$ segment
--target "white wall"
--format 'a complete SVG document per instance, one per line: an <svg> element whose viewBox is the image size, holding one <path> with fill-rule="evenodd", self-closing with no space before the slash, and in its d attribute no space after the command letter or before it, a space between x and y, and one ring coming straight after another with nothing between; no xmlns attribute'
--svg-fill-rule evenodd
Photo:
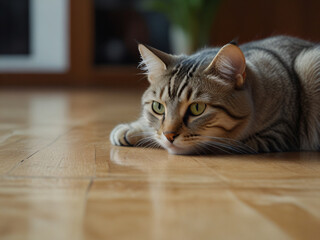
<svg viewBox="0 0 320 240"><path fill-rule="evenodd" d="M30 29L31 55L0 55L0 72L44 72L61 73L67 71L69 67L69 0L30 0L30 21L31 27Z"/></svg>

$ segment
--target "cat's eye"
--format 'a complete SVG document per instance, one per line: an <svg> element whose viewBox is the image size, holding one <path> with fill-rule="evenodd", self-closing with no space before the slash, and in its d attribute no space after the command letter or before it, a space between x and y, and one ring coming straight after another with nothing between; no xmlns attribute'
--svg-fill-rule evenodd
<svg viewBox="0 0 320 240"><path fill-rule="evenodd" d="M154 101L153 101L152 105L152 109L156 114L163 115L165 111L165 109L164 105L158 102Z"/></svg>
<svg viewBox="0 0 320 240"><path fill-rule="evenodd" d="M189 108L191 115L196 116L201 115L204 111L206 107L206 104L202 103L192 103Z"/></svg>

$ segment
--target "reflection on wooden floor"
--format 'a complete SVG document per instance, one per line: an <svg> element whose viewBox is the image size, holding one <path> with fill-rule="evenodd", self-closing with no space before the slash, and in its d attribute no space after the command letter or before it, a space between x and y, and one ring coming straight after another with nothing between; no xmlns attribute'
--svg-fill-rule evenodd
<svg viewBox="0 0 320 240"><path fill-rule="evenodd" d="M123 148L110 146L108 136L112 128L118 123L133 120L139 116L140 106L140 93L111 91L25 91L1 90L0 98L0 239L135 239L296 239L319 239L320 233L320 153L313 152L256 155L194 156L173 156L160 149Z"/></svg>

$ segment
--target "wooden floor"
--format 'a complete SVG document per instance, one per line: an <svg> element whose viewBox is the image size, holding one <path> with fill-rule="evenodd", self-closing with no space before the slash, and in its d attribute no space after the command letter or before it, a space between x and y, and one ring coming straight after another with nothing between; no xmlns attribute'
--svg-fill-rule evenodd
<svg viewBox="0 0 320 240"><path fill-rule="evenodd" d="M257 155L201 156L173 156L162 150L116 147L110 146L108 136L112 128L118 123L133 120L140 114L140 93L112 91L60 91L0 90L0 239L60 240L105 239L156 239L184 239L320 239L320 154L313 152Z"/></svg>

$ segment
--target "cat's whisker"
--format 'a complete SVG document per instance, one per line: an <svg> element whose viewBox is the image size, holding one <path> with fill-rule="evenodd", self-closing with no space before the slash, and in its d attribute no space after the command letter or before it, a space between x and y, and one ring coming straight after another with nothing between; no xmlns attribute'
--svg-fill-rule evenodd
<svg viewBox="0 0 320 240"><path fill-rule="evenodd" d="M213 151L212 147L210 147L203 143L199 143L198 145L197 143L198 148L200 149L203 154L209 154L213 152Z"/></svg>
<svg viewBox="0 0 320 240"><path fill-rule="evenodd" d="M224 152L230 154L231 154L233 153L223 148L226 146L221 146L221 147L215 143L211 142L202 142L202 144L201 142L202 146L211 151L208 153L212 153L213 152L212 149L213 151L212 147Z"/></svg>
<svg viewBox="0 0 320 240"><path fill-rule="evenodd" d="M249 149L249 153L257 153L257 151L248 145L240 141L232 139L225 138L221 138L221 139L225 139L225 141L231 141L235 143L240 145L239 147L243 148L248 151Z"/></svg>
<svg viewBox="0 0 320 240"><path fill-rule="evenodd" d="M199 146L197 145L196 145L194 147L195 152L197 155L201 155L201 151L198 151L203 149Z"/></svg>
<svg viewBox="0 0 320 240"><path fill-rule="evenodd" d="M205 142L201 142L197 143L197 145L200 149L203 154L208 154L212 153L214 149L213 150L212 146L208 146Z"/></svg>
<svg viewBox="0 0 320 240"><path fill-rule="evenodd" d="M202 138L218 140L219 141L222 143L227 144L233 147L235 147L240 151L242 151L242 153L257 153L257 151L252 148L244 143L240 141L232 139L219 137L207 136L201 136ZM230 143L231 142L233 143ZM244 151L246 152L243 152Z"/></svg>
<svg viewBox="0 0 320 240"><path fill-rule="evenodd" d="M142 138L144 139L140 139L137 143L136 145L138 146L142 146L147 144L151 142L152 142L154 141L150 138Z"/></svg>
<svg viewBox="0 0 320 240"><path fill-rule="evenodd" d="M141 139L136 143L136 146L144 146L144 145L154 141L155 140L151 137L145 137Z"/></svg>
<svg viewBox="0 0 320 240"><path fill-rule="evenodd" d="M228 138L219 137L209 136L202 136L202 137L214 139L218 140L223 141L233 142L241 145L246 145L240 141L234 139Z"/></svg>
<svg viewBox="0 0 320 240"><path fill-rule="evenodd" d="M243 144L241 141L229 138L220 137L210 136L203 136L201 137L206 137L220 140L224 140L237 143L239 144Z"/></svg>
<svg viewBox="0 0 320 240"><path fill-rule="evenodd" d="M145 137L139 140L137 144L135 145L137 146L145 148L152 148L150 149L160 148L161 146L152 136L149 136Z"/></svg>
<svg viewBox="0 0 320 240"><path fill-rule="evenodd" d="M243 154L246 153L251 153L255 150L251 149L248 149L248 146L236 140L224 138L215 137L205 136L197 136L197 138L204 139L202 138L213 140L219 140L217 141L210 141L211 143L213 142L219 144L220 144L221 147L229 148L229 149L234 151L235 152ZM197 139L192 139L195 140ZM232 143L233 142L235 143ZM242 145L244 146L241 146Z"/></svg>
<svg viewBox="0 0 320 240"><path fill-rule="evenodd" d="M248 151L238 146L229 144L230 143L222 143L218 142L215 144L219 144L217 145L222 146L231 150L234 152L241 154L247 154L248 152Z"/></svg>
<svg viewBox="0 0 320 240"><path fill-rule="evenodd" d="M215 146L217 145L224 148L231 150L234 152L236 152L242 154L248 153L248 150L244 149L239 146L225 142L209 141L211 142L206 141L208 142L204 142L208 145L215 145Z"/></svg>
<svg viewBox="0 0 320 240"><path fill-rule="evenodd" d="M212 148L211 150L207 145L202 142L195 142L195 145L193 146L197 153L197 154L201 155L202 154L207 154L211 152L212 152Z"/></svg>
<svg viewBox="0 0 320 240"><path fill-rule="evenodd" d="M232 151L233 152L241 154L248 153L246 152L245 152L236 148L237 147L221 143L215 142L207 142L208 146L214 146L214 147L218 146L224 148L222 149L227 149ZM230 153L229 151L228 153Z"/></svg>

